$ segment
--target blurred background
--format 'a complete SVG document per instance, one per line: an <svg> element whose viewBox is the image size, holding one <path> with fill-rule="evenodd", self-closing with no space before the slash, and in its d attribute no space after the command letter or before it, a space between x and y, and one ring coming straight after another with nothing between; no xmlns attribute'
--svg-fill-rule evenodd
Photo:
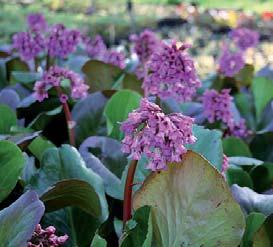
<svg viewBox="0 0 273 247"><path fill-rule="evenodd" d="M130 34L139 32L146 28L152 29L162 38L174 39L192 44L191 54L195 57L200 77L204 77L214 70L215 60L219 54L219 49L225 40L229 31L238 25L247 27L259 31L261 36L261 42L258 48L254 52L249 54L248 59L252 60L257 70L273 62L273 0L197 0L195 1L177 0L58 0L0 0L0 46L10 43L12 35L19 31L25 30L25 18L27 14L34 12L39 12L43 13L50 24L63 22L67 27L74 28L78 28L83 32L90 36L97 34L102 35L107 45L127 47Z"/></svg>

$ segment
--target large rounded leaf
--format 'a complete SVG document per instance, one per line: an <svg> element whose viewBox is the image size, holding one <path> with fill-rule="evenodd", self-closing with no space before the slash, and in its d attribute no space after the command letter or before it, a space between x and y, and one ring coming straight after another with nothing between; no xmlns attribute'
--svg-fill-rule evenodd
<svg viewBox="0 0 273 247"><path fill-rule="evenodd" d="M40 195L46 192L48 188L59 182L60 180L71 179L77 179L82 180L88 183L94 190L94 200L89 203L94 205L92 206L97 206L93 214L94 214L103 221L107 219L108 215L108 211L107 204L104 192L104 188L102 179L90 169L86 167L85 163L76 149L68 145L64 145L60 148L50 148L45 151L42 157L41 166L38 173L32 180L31 184L32 188L36 189ZM93 201L96 199L98 201Z"/></svg>
<svg viewBox="0 0 273 247"><path fill-rule="evenodd" d="M36 225L40 222L41 217L43 216L44 210L44 206L42 202L38 198L37 194L33 191L29 191L24 194L16 201L11 205L0 212L0 246L7 247L27 247L27 242L31 237Z"/></svg>
<svg viewBox="0 0 273 247"><path fill-rule="evenodd" d="M213 247L220 246L231 247L238 246L243 235L245 224L243 215L239 205L235 202L223 177L202 156L189 150L184 156L181 163L177 163L169 164L167 171L162 171L158 173L152 173L145 181L142 187L134 196L134 208L136 209L145 205L151 206L155 241L157 247L171 247L190 246L195 247L205 246Z"/></svg>
<svg viewBox="0 0 273 247"><path fill-rule="evenodd" d="M0 202L10 193L15 186L23 168L25 162L24 157L20 149L14 144L8 141L0 141Z"/></svg>

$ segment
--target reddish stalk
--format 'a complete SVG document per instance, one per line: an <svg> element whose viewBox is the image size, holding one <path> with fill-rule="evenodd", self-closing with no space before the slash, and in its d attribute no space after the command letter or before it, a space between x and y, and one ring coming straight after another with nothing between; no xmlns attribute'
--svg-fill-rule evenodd
<svg viewBox="0 0 273 247"><path fill-rule="evenodd" d="M62 104L64 111L67 124L68 133L69 137L69 141L70 145L74 146L76 145L75 138L74 125L75 125L73 120L71 114L67 101L63 102L62 103ZM62 91L60 87L56 86L55 88L59 97L59 99L62 95Z"/></svg>
<svg viewBox="0 0 273 247"><path fill-rule="evenodd" d="M132 193L134 176L137 165L138 160L132 160L129 166L128 172L127 174L125 186L124 190L124 194L123 213L123 230L125 227L125 225L127 221L131 219L132 215Z"/></svg>

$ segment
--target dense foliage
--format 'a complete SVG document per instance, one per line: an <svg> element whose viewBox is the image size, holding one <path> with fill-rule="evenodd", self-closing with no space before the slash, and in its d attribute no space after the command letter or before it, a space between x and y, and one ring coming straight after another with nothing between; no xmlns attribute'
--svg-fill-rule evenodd
<svg viewBox="0 0 273 247"><path fill-rule="evenodd" d="M130 48L121 50L117 47L108 47L101 36L88 37L79 30L67 28L64 24L49 25L41 14L32 14L27 17L27 31L15 33L8 49L0 50L0 246L14 247L19 246L84 246L158 247L201 246L258 246L269 247L273 245L273 193L273 84L272 69L268 66L257 72L247 58L249 52L256 52L260 37L258 32L239 26L230 32L218 52L217 64L209 77L202 81L199 77L195 62L189 53L190 45L172 40L163 40L149 29L128 38Z"/></svg>

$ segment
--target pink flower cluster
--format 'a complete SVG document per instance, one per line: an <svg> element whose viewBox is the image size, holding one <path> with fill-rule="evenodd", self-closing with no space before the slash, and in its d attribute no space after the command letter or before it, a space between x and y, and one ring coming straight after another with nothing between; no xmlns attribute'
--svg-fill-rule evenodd
<svg viewBox="0 0 273 247"><path fill-rule="evenodd" d="M220 72L224 74L225 76L232 77L238 73L245 65L245 61L244 54L247 49L253 47L257 46L257 45L259 41L259 33L255 31L245 28L237 28L233 30L232 30L229 35L231 39L235 44L236 48L237 49L233 50L225 44L223 47L222 53L219 60L219 66ZM232 42L229 43L232 44Z"/></svg>
<svg viewBox="0 0 273 247"><path fill-rule="evenodd" d="M46 54L48 52L51 57L55 57L66 58L70 53L75 51L76 48L80 41L80 32L77 30L72 30L68 29L62 24L57 24L48 29L47 24L44 18L41 14L32 14L27 17L28 26L30 31L26 32L22 32L16 33L13 37L13 48L19 52L21 59L27 61L33 59L38 56L42 52Z"/></svg>
<svg viewBox="0 0 273 247"><path fill-rule="evenodd" d="M144 80L143 86L146 96L150 95L149 94L158 96L162 98L167 98L172 97L178 101L183 102L191 100L191 99L196 92L196 89L201 86L201 83L197 76L196 71L193 60L190 57L186 52L188 45L183 45L178 48L175 42L170 45L162 42L157 51L152 54L150 59L146 66L146 74Z"/></svg>
<svg viewBox="0 0 273 247"><path fill-rule="evenodd" d="M53 26L52 26L50 34L47 40L47 46L48 52L51 57L56 57L65 58L71 53L75 51L76 47L80 41L81 35L80 37L80 32L77 30L70 30L66 28L63 24L57 24Z"/></svg>
<svg viewBox="0 0 273 247"><path fill-rule="evenodd" d="M21 32L17 32L13 37L13 48L17 50L19 52L20 56L21 59L27 61L32 59L39 55L39 54L45 50L46 45L43 35L42 37L39 33Z"/></svg>
<svg viewBox="0 0 273 247"><path fill-rule="evenodd" d="M228 89L223 89L219 94L216 90L212 89L213 90L206 90L203 96L202 101L203 99L204 114L210 123L216 122L217 121L221 121L226 124L229 123L229 122L232 117L231 106L232 100L232 96L230 96L230 90Z"/></svg>
<svg viewBox="0 0 273 247"><path fill-rule="evenodd" d="M125 55L121 52L107 48L101 36L97 35L93 38L95 39L91 39L88 37L84 37L83 40L84 45L85 43L85 48L87 53L91 58L110 64L117 66L124 70L125 66Z"/></svg>
<svg viewBox="0 0 273 247"><path fill-rule="evenodd" d="M211 89L213 90L206 90L202 98L204 110L204 116L208 119L209 123L213 123L217 121L223 122L227 127L227 134L239 137L247 137L250 133L246 126L244 119L240 119L239 123L235 121L231 108L231 103L232 105L233 98L230 94L230 89L224 89L220 92L215 91L217 90Z"/></svg>
<svg viewBox="0 0 273 247"><path fill-rule="evenodd" d="M150 102L145 98L141 100L140 107L131 113L129 115L128 119L122 123L121 130L125 133L125 137L122 142L122 148L123 152L131 154L132 159L139 160L144 153L149 160L147 168L155 171L167 169L167 162L177 162L181 161L181 156L187 151L184 145L194 143L196 140L192 133L192 126L194 121L192 118L185 116L180 113L174 113L167 115L164 114L159 106Z"/></svg>
<svg viewBox="0 0 273 247"><path fill-rule="evenodd" d="M65 243L68 239L68 235L60 236L58 236L55 234L56 230L54 226L50 226L43 230L40 224L38 224L35 229L34 234L33 232L32 237L29 241L27 246L30 247L57 247L65 244Z"/></svg>
<svg viewBox="0 0 273 247"><path fill-rule="evenodd" d="M220 57L219 62L220 70L225 76L232 77L238 73L244 66L245 64L245 60L242 52L240 51L233 52L227 48L224 48L222 55Z"/></svg>
<svg viewBox="0 0 273 247"><path fill-rule="evenodd" d="M84 83L84 82L79 75L72 71L67 69L56 66L52 66L43 76L42 80L36 82L34 88L35 92L34 95L37 100L41 102L42 101L46 98L48 98L48 94L47 90L52 87L58 87L61 85L61 81L67 78L70 82L71 92L71 97L74 99L78 99L86 96L89 88L89 86ZM64 96L60 100L64 100Z"/></svg>
<svg viewBox="0 0 273 247"><path fill-rule="evenodd" d="M100 35L96 35L92 40L90 37L83 37L83 43L85 44L85 48L88 55L89 56L92 58L100 58L102 54L104 54L107 50L107 48L101 36Z"/></svg>
<svg viewBox="0 0 273 247"><path fill-rule="evenodd" d="M146 29L137 36L138 35L132 35L130 38L130 39L134 44L133 51L137 54L139 59L141 63L144 63L148 61L152 54L156 51L157 47L159 44L159 40L154 32L150 31L151 30Z"/></svg>
<svg viewBox="0 0 273 247"><path fill-rule="evenodd" d="M42 14L38 13L32 13L34 14L29 14L27 17L27 22L29 30L33 32L38 32L45 31L47 29L48 25L46 20Z"/></svg>
<svg viewBox="0 0 273 247"><path fill-rule="evenodd" d="M231 39L234 41L238 48L242 50L243 51L247 50L248 48L255 47L258 45L259 41L259 33L250 29L246 28L236 28L231 31L230 34Z"/></svg>
<svg viewBox="0 0 273 247"><path fill-rule="evenodd" d="M249 136L252 132L249 130L248 130L244 119L240 119L240 121L239 122L235 122L234 120L229 122L228 125L227 135L235 136L237 137L241 137L243 138Z"/></svg>

